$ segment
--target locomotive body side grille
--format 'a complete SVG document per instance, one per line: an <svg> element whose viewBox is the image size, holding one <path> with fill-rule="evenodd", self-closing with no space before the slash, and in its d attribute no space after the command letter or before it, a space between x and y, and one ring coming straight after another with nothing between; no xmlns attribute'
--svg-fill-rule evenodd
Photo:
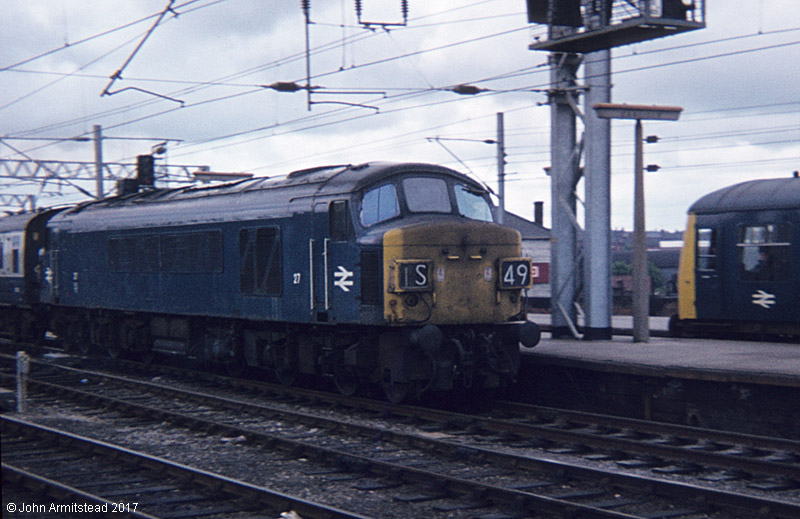
<svg viewBox="0 0 800 519"><path fill-rule="evenodd" d="M366 305L380 305L382 302L382 271L381 250L365 249L360 252L361 274L361 304Z"/></svg>

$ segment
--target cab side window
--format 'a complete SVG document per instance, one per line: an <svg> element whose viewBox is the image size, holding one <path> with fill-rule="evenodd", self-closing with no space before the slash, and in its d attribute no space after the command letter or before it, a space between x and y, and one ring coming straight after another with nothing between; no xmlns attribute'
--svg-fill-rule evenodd
<svg viewBox="0 0 800 519"><path fill-rule="evenodd" d="M786 279L791 276L790 263L791 244L789 239L791 227L787 224L764 224L762 225L747 226L740 228L738 247L739 251L739 271L740 279L746 281L777 281Z"/></svg>
<svg viewBox="0 0 800 519"><path fill-rule="evenodd" d="M331 202L329 206L329 235L331 240L336 241L345 241L349 239L350 235L350 219L348 201L344 200L337 200Z"/></svg>
<svg viewBox="0 0 800 519"><path fill-rule="evenodd" d="M392 184L386 184L369 191L365 193L362 199L360 215L361 222L366 228L380 222L390 219L400 214L399 205L395 186Z"/></svg>

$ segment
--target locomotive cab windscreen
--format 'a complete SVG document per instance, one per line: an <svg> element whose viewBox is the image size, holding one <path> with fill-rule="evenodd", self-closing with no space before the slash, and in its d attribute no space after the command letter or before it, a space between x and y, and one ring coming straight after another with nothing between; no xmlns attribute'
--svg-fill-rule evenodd
<svg viewBox="0 0 800 519"><path fill-rule="evenodd" d="M521 290L531 286L531 259L521 257L520 237L518 231L495 224L489 193L478 184L454 176L409 172L388 178L365 188L361 196L358 219L365 234L374 237L381 235L383 272L383 317L388 323L405 324L449 324L503 322L517 319L521 311Z"/></svg>
<svg viewBox="0 0 800 519"><path fill-rule="evenodd" d="M399 217L420 214L437 214L450 215L454 214L478 221L493 222L493 215L491 206L485 191L456 182L452 183L440 177L410 176L404 178L397 184L390 182L369 189L362 195L359 220L362 226L369 227L382 222L392 220Z"/></svg>

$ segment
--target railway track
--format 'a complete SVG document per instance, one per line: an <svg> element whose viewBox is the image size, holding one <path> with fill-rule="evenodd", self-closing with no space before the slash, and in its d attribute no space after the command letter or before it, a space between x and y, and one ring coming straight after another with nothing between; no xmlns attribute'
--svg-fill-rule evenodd
<svg viewBox="0 0 800 519"><path fill-rule="evenodd" d="M38 495L37 502L5 504L5 510L11 515L17 512L24 515L37 514L54 517L98 513L115 517L126 516L145 519L191 517L278 517L283 513L294 510L306 517L356 519L362 516L285 495L260 487L135 451L15 418L2 415L0 419L2 444L2 472L4 492L10 492L13 485L35 489ZM47 501L44 496L60 499L59 503Z"/></svg>
<svg viewBox="0 0 800 519"><path fill-rule="evenodd" d="M238 393L249 392L267 398L289 399L307 406L336 406L362 412L405 418L428 430L468 437L463 430L478 438L483 430L490 441L498 435L532 438L553 450L574 450L589 455L613 451L623 465L666 470L671 460L679 462L681 466L674 469L678 472L693 473L712 479L729 479L726 475L713 474L716 469L752 478L765 475L770 479L761 486L775 486L777 479L800 481L800 441L737 433L523 404L514 402L492 401L489 410L479 413L461 414L429 407L399 406L388 407L383 401L349 397L306 389L269 384L176 368L152 366L147 368L138 363L126 363L125 372L142 370L147 376L154 369L170 377L189 381L193 386L209 392L219 392L220 386L234 388Z"/></svg>
<svg viewBox="0 0 800 519"><path fill-rule="evenodd" d="M389 504L414 503L414 514L422 511L430 516L493 509L512 517L544 512L579 517L751 517L756 513L777 517L800 516L800 501L793 492L797 466L793 442L776 441L782 455L758 456L760 466L735 467L732 460L753 458L715 449L694 448L670 452L671 458L659 458L642 446L675 447L674 441L655 440L629 426L614 433L607 422L581 423L577 416L551 418L540 408L536 411L502 405L503 417L462 415L442 411L364 401L300 390L268 405L242 395L242 389L235 389L230 397L211 396L203 389L191 391L161 384L94 372L57 368L48 381L37 376L32 385L55 396L44 399L52 405L52 398L91 401L122 413L207 431L314 461L327 481L332 473L349 481L347 488L379 494L387 492ZM718 485L726 479L747 480L753 494L710 488L709 480ZM605 466L551 460L554 455L577 455ZM262 396L269 386L236 382L237 386L261 390ZM702 458L686 461L685 457L698 451ZM664 480L692 475L691 481ZM767 439L760 439L757 447L764 451ZM683 430L680 444L690 445ZM785 474L776 479L776 466ZM706 485L695 482L705 475ZM675 506L677 496L682 506Z"/></svg>

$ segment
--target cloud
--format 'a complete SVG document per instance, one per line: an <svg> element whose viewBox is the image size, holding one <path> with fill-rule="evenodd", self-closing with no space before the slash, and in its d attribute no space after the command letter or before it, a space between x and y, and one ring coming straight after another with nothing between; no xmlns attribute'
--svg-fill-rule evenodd
<svg viewBox="0 0 800 519"><path fill-rule="evenodd" d="M529 51L524 2L488 0L459 4L410 0L409 26L369 30L357 26L352 2L312 0L310 33L312 83L328 91L374 91L383 93L312 94L311 100L376 106L380 110L341 104L315 104L309 112L306 92L282 93L259 87L280 81L305 82L305 22L299 3L246 0L176 2L178 17L168 14L134 56L113 88L137 88L101 98L110 76L126 62L168 0L125 2L37 1L7 3L0 25L0 69L45 53L50 54L0 73L0 135L70 137L102 124L105 136L172 138L182 142L169 144L169 163L206 164L219 171L249 170L270 175L319 164L373 160L425 160L470 170L494 184L496 149L482 142L450 141L447 151L427 137L495 138L496 112L505 112L510 206L529 216L533 200L549 200L549 183L542 170L549 162L549 109L545 92L548 82L547 53ZM721 2L708 2L707 29L613 50L613 101L684 106L680 122L646 125L646 133L657 133L663 140L646 148L648 162L660 163L662 170L647 176L649 192L659 196L648 200L648 220L654 227L682 228L685 209L700 195L743 178L791 174L800 160L797 118L800 51L798 44L800 4L767 0L734 6ZM631 228L629 180L633 161L632 126L615 122L613 132L612 225ZM93 160L91 143L65 143L56 147L42 142L6 141L40 159ZM104 141L104 157L109 161L126 160L148 151L155 141ZM399 0L365 0L365 19L398 20ZM469 83L491 90L470 98L438 89ZM0 157L19 157L4 145ZM776 134L763 133L772 127L785 128Z"/></svg>

